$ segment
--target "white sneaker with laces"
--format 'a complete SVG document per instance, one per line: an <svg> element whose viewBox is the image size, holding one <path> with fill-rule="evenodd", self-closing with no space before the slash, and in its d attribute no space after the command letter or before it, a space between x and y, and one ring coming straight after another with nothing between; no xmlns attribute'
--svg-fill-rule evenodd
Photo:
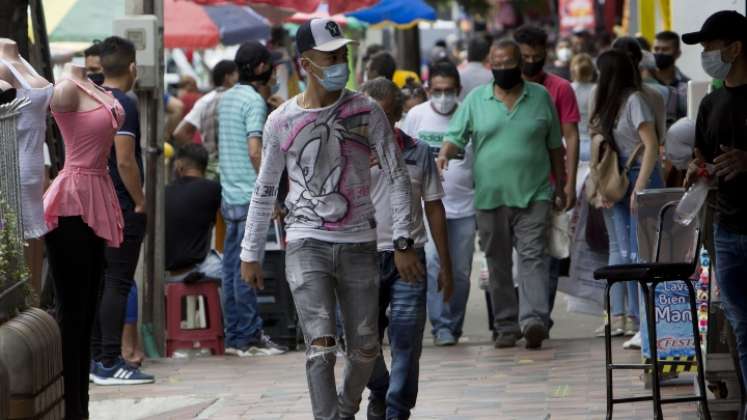
<svg viewBox="0 0 747 420"><path fill-rule="evenodd" d="M270 337L264 334L261 334L259 342L251 344L246 348L240 349L236 349L236 355L240 357L269 356L280 355L288 352L288 348L272 341Z"/></svg>
<svg viewBox="0 0 747 420"><path fill-rule="evenodd" d="M619 316L614 316L611 325L611 337L617 337L622 336L624 332L623 325L624 321L623 317ZM604 323L594 331L596 337L604 337L605 333L605 324Z"/></svg>
<svg viewBox="0 0 747 420"><path fill-rule="evenodd" d="M631 339L624 342L623 344L623 348L626 349L641 349L641 343L642 345L640 332L637 332Z"/></svg>

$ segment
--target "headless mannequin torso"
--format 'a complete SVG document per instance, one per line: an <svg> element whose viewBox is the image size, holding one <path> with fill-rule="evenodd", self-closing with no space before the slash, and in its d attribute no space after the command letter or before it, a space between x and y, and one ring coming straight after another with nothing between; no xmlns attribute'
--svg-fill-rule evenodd
<svg viewBox="0 0 747 420"><path fill-rule="evenodd" d="M24 211L28 211L34 227L34 236L24 234L28 241L28 245L25 249L26 262L30 269L32 286L37 293L41 293L41 276L43 253L42 241L38 238L46 229L39 226L44 226L41 199L46 179L43 164L43 149L41 145L44 140L44 134L46 118L45 110L49 93L44 89L50 87L50 82L38 75L20 55L16 42L7 38L0 38L0 81L7 83L2 86L3 90L9 85L14 88L24 92L24 96L35 98L37 110L28 112L25 116L19 117L19 123L25 117L24 130L35 130L27 134L23 141L19 137L19 145L25 150L29 150L28 154L19 156L21 169L23 206ZM26 224L27 214L23 214L24 224Z"/></svg>
<svg viewBox="0 0 747 420"><path fill-rule="evenodd" d="M115 100L111 95L104 91L86 77L86 71L85 67L80 66L69 63L65 65L63 72L63 78L56 84L51 104L51 108L53 112L86 112L101 106L102 102L108 105L110 109L114 106ZM87 88L89 92L86 92L78 86L75 82ZM96 98L92 97L94 94Z"/></svg>
<svg viewBox="0 0 747 420"><path fill-rule="evenodd" d="M51 83L39 75L30 72L27 67L22 61L22 57L20 56L16 42L7 38L0 38L0 57L7 63L0 63L0 79L9 83L14 87L18 89L23 87L22 83L15 76L7 66L10 65L19 73L32 88L43 88Z"/></svg>

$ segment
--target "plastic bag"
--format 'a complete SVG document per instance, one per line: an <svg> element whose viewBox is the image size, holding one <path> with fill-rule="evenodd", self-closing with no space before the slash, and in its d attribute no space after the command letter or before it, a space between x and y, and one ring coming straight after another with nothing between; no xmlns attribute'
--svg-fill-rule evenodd
<svg viewBox="0 0 747 420"><path fill-rule="evenodd" d="M710 168L704 167L696 183L691 186L685 193L680 200L675 210L675 222L684 226L689 226L693 221L706 201L711 183L709 178Z"/></svg>
<svg viewBox="0 0 747 420"><path fill-rule="evenodd" d="M549 235L548 248L549 255L558 259L564 259L570 256L571 237L570 226L570 213L563 211L553 211Z"/></svg>

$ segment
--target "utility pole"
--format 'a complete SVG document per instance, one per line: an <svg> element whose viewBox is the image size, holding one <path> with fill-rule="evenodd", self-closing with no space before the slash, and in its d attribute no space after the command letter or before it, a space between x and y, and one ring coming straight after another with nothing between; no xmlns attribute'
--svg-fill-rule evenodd
<svg viewBox="0 0 747 420"><path fill-rule="evenodd" d="M397 48L397 63L404 69L420 73L420 46L419 29L416 24L413 28L401 30L397 29L395 32L395 40Z"/></svg>
<svg viewBox="0 0 747 420"><path fill-rule="evenodd" d="M164 167L162 158L164 125L163 106L163 58L157 60L156 69L155 88L136 89L141 120L141 132L146 134L144 148L146 152L145 163L145 184L146 212L148 220L143 252L143 278L141 291L142 303L142 328L145 339L145 349L150 357L156 356L154 349L159 354L164 354L165 344L165 320L163 280L165 271L164 262ZM125 7L125 15L155 15L159 24L155 35L158 57L163 57L163 0L126 0ZM149 341L152 336L154 343Z"/></svg>

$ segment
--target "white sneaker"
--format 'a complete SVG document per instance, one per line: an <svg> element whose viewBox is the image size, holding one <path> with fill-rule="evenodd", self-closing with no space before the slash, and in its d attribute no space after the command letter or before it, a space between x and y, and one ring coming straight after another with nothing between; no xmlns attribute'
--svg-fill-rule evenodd
<svg viewBox="0 0 747 420"><path fill-rule="evenodd" d="M240 350L236 348L230 347L226 347L224 350L224 355L237 356L239 355Z"/></svg>
<svg viewBox="0 0 747 420"><path fill-rule="evenodd" d="M620 316L616 316L612 318L611 329L611 337L618 337L623 335L624 331L623 326L624 322L624 318ZM603 324L594 331L596 337L605 337L605 325Z"/></svg>
<svg viewBox="0 0 747 420"><path fill-rule="evenodd" d="M635 335L639 331L638 324L638 320L632 317L628 316L626 316L625 321L625 331L624 335L627 337L631 337Z"/></svg>
<svg viewBox="0 0 747 420"><path fill-rule="evenodd" d="M240 357L269 356L280 355L288 352L288 348L272 341L268 335L261 334L259 342L250 345L246 348L239 349L235 348L229 348L223 351L228 354L233 354Z"/></svg>
<svg viewBox="0 0 747 420"><path fill-rule="evenodd" d="M637 332L631 339L624 342L623 344L623 348L626 349L641 349L641 343L642 345L640 332Z"/></svg>

